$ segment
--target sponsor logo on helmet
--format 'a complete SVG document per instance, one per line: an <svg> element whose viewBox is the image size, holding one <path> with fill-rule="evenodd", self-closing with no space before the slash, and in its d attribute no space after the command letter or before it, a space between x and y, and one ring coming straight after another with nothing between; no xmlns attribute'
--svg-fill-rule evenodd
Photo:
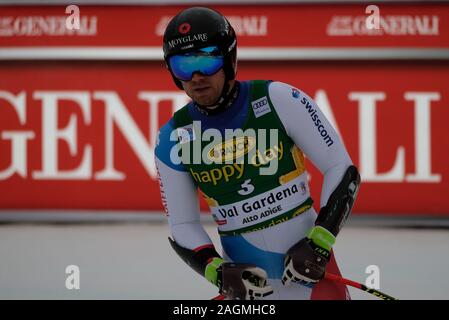
<svg viewBox="0 0 449 320"><path fill-rule="evenodd" d="M206 42L208 39L207 33L199 33L201 34L190 35L178 38L168 41L168 42L170 49L171 49L181 44L187 44L194 41L199 41Z"/></svg>
<svg viewBox="0 0 449 320"><path fill-rule="evenodd" d="M192 26L188 23L183 23L179 26L178 31L182 34L186 34L190 31L191 27Z"/></svg>

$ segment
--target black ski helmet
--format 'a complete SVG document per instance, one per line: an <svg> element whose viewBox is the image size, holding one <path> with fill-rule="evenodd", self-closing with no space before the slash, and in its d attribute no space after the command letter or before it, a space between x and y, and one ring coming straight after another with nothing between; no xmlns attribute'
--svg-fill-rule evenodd
<svg viewBox="0 0 449 320"><path fill-rule="evenodd" d="M224 64L223 68L227 81L234 79L236 74L237 69L236 56L237 40L235 32L227 19L221 14L214 10L203 7L193 7L182 11L175 16L168 24L163 37L163 45L164 59L174 81L178 88L183 89L181 82L174 75L169 65L168 58L173 55L188 52L195 51L202 48L214 45L218 47L224 58Z"/></svg>

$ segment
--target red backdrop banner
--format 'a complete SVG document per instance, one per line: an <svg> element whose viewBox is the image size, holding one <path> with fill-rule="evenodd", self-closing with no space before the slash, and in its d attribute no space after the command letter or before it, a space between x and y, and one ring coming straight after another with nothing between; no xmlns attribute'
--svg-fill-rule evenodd
<svg viewBox="0 0 449 320"><path fill-rule="evenodd" d="M45 208L162 210L154 163L154 149L158 130L171 116L174 111L189 101L184 93L176 88L161 59L162 34L170 18L185 7L175 6L81 6L79 10L79 28L73 29L73 11L66 12L66 6L1 6L0 15L0 208ZM382 4L371 10L364 4L334 4L242 5L210 6L225 14L236 29L241 56L256 48L239 63L238 79L268 79L286 82L306 92L315 99L341 135L353 160L360 170L363 181L354 213L373 213L449 215L449 127L447 123L449 116L449 5L441 3ZM351 60L351 50L381 48L396 54L406 53L419 59L420 49L426 49L425 59L440 57L441 60L397 61ZM316 49L326 51L332 60L333 49L343 49L346 61L296 61L305 51L301 49ZM312 192L318 206L322 175L309 163ZM291 61L254 61L269 53L281 51L285 53L296 52ZM76 49L88 49L87 56L71 58L98 59L81 61L50 61L62 58L73 49L76 54L87 54ZM118 60L136 58L135 53L152 54L140 61L105 61L108 51ZM366 21L379 25L369 30ZM16 54L20 55L25 61L14 61ZM120 59L121 48L129 55ZM378 8L379 20L372 19ZM97 49L102 55L94 56Z"/></svg>
<svg viewBox="0 0 449 320"><path fill-rule="evenodd" d="M162 62L38 62L2 62L0 66L2 76L0 82L0 208L93 208L116 209L162 209L156 177L153 154L157 130L168 120L175 109L188 101L183 92L176 89ZM244 62L239 64L239 79L269 79L287 82L306 92L315 99L341 135L353 160L360 170L363 182L354 212L369 213L426 213L440 215L449 214L449 170L448 166L449 146L449 99L447 87L449 80L449 62L443 62L339 62ZM309 164L313 194L318 203L322 180L321 175Z"/></svg>
<svg viewBox="0 0 449 320"><path fill-rule="evenodd" d="M368 4L321 4L214 6L210 5L227 16L239 35L239 47L320 47L339 48L343 47L434 48L449 48L449 6L442 4L390 4L382 3L377 6L378 11L367 9ZM149 47L160 48L162 41L162 35L170 18L185 7L175 6L85 6L79 5L79 29L69 30L66 25L73 25L70 12L66 13L66 6L2 6L0 13L0 47L27 47L52 46L67 47L76 46ZM373 13L379 12L379 19L375 21ZM376 28L369 29L370 25Z"/></svg>

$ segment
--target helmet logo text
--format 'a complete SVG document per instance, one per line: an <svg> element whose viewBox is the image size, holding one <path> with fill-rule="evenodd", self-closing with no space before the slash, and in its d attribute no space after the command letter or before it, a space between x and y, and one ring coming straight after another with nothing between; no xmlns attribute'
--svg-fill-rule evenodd
<svg viewBox="0 0 449 320"><path fill-rule="evenodd" d="M169 41L168 43L171 49L181 44L184 44L195 41L200 41L205 42L208 40L207 33L199 33L201 34L190 35L174 39Z"/></svg>

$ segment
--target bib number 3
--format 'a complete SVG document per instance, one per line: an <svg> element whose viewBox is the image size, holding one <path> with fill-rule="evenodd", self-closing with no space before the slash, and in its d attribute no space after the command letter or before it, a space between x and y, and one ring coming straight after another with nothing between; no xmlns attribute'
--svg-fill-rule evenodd
<svg viewBox="0 0 449 320"><path fill-rule="evenodd" d="M241 185L242 189L238 190L238 192L239 194L244 196L250 194L254 191L255 188L254 185L251 184L251 179L247 179L249 180L245 180L245 182Z"/></svg>

